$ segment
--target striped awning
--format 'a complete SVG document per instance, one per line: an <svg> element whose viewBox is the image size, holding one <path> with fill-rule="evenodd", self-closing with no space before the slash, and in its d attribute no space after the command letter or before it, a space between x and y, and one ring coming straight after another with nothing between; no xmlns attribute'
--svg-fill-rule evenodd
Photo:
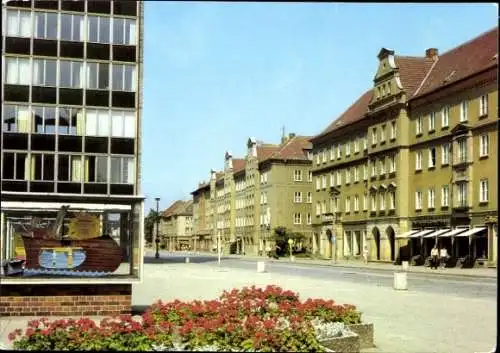
<svg viewBox="0 0 500 353"><path fill-rule="evenodd" d="M458 237L465 237L473 235L487 229L484 227L476 227L478 228L474 228L470 229L463 233L456 235Z"/></svg>
<svg viewBox="0 0 500 353"><path fill-rule="evenodd" d="M466 228L457 228L449 232L439 235L439 237L449 237L454 236L458 234L466 231L468 229Z"/></svg>
<svg viewBox="0 0 500 353"><path fill-rule="evenodd" d="M410 237L412 238L416 238L421 237L434 231L435 230L424 230L422 231L421 231L411 235Z"/></svg>
<svg viewBox="0 0 500 353"><path fill-rule="evenodd" d="M400 234L396 235L396 238L407 238L411 236L411 235L416 233L419 231L417 230L413 230Z"/></svg>
<svg viewBox="0 0 500 353"><path fill-rule="evenodd" d="M433 232L424 236L424 238L430 238L439 236L439 235L450 231L450 229L441 229Z"/></svg>

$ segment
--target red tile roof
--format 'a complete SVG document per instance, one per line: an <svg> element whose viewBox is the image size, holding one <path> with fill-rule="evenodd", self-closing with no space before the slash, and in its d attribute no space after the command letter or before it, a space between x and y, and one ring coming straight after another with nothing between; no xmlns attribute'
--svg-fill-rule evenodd
<svg viewBox="0 0 500 353"><path fill-rule="evenodd" d="M398 69L400 75L401 83L405 92L406 92L407 97L412 97L431 68L435 61L431 58L421 57L395 56L395 63Z"/></svg>
<svg viewBox="0 0 500 353"><path fill-rule="evenodd" d="M164 217L166 217L171 216L175 210L181 207L184 203L184 201L180 200L178 200L173 203L165 210L160 214Z"/></svg>
<svg viewBox="0 0 500 353"><path fill-rule="evenodd" d="M308 150L312 149L312 143L310 142L311 136L294 136L287 141L281 145L279 152L275 152L272 156L274 158L283 159L304 160L308 160L307 151Z"/></svg>
<svg viewBox="0 0 500 353"><path fill-rule="evenodd" d="M421 96L453 83L498 64L498 58L494 56L498 54L498 26L463 44L440 55L439 56L436 64L422 86L422 88L417 92L416 97Z"/></svg>
<svg viewBox="0 0 500 353"><path fill-rule="evenodd" d="M345 111L340 117L335 120L322 132L314 138L322 136L358 121L364 118L366 113L368 112L368 106L372 98L373 92L373 88L367 91Z"/></svg>
<svg viewBox="0 0 500 353"><path fill-rule="evenodd" d="M246 164L246 160L244 159L233 159L233 172L235 173L245 168Z"/></svg>
<svg viewBox="0 0 500 353"><path fill-rule="evenodd" d="M279 151L279 147L278 145L270 144L265 144L261 145L257 145L257 154L259 162L261 162L267 159L274 153Z"/></svg>

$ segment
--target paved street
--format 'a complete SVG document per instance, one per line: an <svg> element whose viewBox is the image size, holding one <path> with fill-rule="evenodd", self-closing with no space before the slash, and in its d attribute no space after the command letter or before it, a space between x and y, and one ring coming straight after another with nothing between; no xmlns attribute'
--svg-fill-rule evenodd
<svg viewBox="0 0 500 353"><path fill-rule="evenodd" d="M342 303L353 303L362 311L365 321L374 323L377 348L369 352L487 352L493 350L496 334L496 315L495 278L447 278L425 274L409 273L409 291L396 291L392 289L392 273L373 270L369 274L360 269L331 268L303 265L299 266L283 263L269 263L269 273L256 273L256 261L223 258L222 266L218 268L215 256L191 256L189 264L184 263L184 254L163 256L160 260L147 257L144 283L134 286L133 303L138 306L147 305L156 299L206 299L216 297L222 290L254 284L259 285L275 284L298 292L303 297L330 298Z"/></svg>
<svg viewBox="0 0 500 353"><path fill-rule="evenodd" d="M245 286L275 284L298 292L303 299L308 297L333 299L338 302L354 304L362 311L364 320L375 324L375 338L377 347L365 352L465 352L492 352L496 335L496 278L446 277L423 273L408 273L409 291L396 291L392 289L392 272L378 269L330 267L287 263L281 260L268 263L268 273L256 273L256 260L223 258L220 268L214 255L190 256L190 263L185 263L185 254L162 254L161 259L156 259L149 254L145 259L144 279L142 283L134 285L133 304L136 309L144 308L157 299L170 300L177 299L186 300L215 298L225 289ZM18 327L24 327L28 318L2 318L0 325L1 340L6 343L7 333Z"/></svg>

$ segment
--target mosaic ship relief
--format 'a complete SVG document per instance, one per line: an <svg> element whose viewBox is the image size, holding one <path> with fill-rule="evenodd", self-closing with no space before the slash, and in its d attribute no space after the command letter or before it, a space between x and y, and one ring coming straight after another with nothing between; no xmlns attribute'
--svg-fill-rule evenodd
<svg viewBox="0 0 500 353"><path fill-rule="evenodd" d="M24 268L25 274L85 275L94 276L104 275L113 273L119 266L122 260L122 252L115 240L106 235L100 235L100 217L86 213L80 213L70 220L68 234L62 236L63 222L69 206L63 206L58 213L55 222L51 225L42 225L35 218L30 225L18 225L14 230L22 236L26 255L26 260Z"/></svg>

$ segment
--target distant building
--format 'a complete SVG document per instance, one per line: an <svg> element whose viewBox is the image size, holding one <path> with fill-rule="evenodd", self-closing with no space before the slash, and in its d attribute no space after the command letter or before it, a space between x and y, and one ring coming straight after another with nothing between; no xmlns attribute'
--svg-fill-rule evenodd
<svg viewBox="0 0 500 353"><path fill-rule="evenodd" d="M192 249L196 245L192 237L193 224L192 220L193 216L193 200L185 201L179 200L174 202L171 206L161 213L159 233L161 242L167 250L171 251L188 249Z"/></svg>
<svg viewBox="0 0 500 353"><path fill-rule="evenodd" d="M226 152L224 172L211 171L210 182L201 183L193 193L193 203L194 235L200 239L211 239L212 248L216 248L219 237L225 250L238 253L255 254L264 253L267 246L274 246L273 232L276 227L285 227L291 231L301 233L305 236L306 242L311 243L311 227L312 217L311 213L312 191L311 158L309 137L291 134L282 139L280 144L266 144L258 142L253 138L247 140L247 155L242 159L234 158L230 152Z"/></svg>

